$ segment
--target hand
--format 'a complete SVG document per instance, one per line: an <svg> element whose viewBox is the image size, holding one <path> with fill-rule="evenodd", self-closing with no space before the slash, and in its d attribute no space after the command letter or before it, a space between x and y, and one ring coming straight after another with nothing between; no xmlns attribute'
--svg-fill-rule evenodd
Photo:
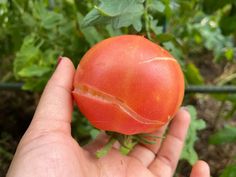
<svg viewBox="0 0 236 177"><path fill-rule="evenodd" d="M147 146L137 145L128 156L123 156L114 148L104 157L100 159L96 159L92 153L101 147L105 143L106 139L105 135L100 135L95 141L83 148L71 137L71 121L73 105L71 94L73 78L75 70L73 65L69 59L63 58L48 83L44 91L32 121L28 129L19 144L16 153L8 171L7 177L115 177L171 177L175 170L181 151L189 124L190 120L188 112L183 109L179 111L169 127L168 133L162 143L160 138L155 145ZM199 160L193 168L190 177L210 177L208 164ZM166 128L163 128L154 134L161 136Z"/></svg>

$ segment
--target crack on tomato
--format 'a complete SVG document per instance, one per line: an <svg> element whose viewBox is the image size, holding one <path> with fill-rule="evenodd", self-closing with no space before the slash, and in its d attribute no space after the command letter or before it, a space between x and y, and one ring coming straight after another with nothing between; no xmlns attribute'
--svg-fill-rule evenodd
<svg viewBox="0 0 236 177"><path fill-rule="evenodd" d="M175 59L171 57L155 57L144 61L142 61L138 64L148 63L159 60L171 61L175 61L176 63L176 59Z"/></svg>
<svg viewBox="0 0 236 177"><path fill-rule="evenodd" d="M143 124L152 124L159 125L163 125L166 123L156 120L152 120L145 118L144 117L140 115L131 108L122 100L109 94L102 91L86 84L79 84L73 91L73 93L80 94L87 97L105 102L116 105L117 106L124 112L130 116L133 119Z"/></svg>

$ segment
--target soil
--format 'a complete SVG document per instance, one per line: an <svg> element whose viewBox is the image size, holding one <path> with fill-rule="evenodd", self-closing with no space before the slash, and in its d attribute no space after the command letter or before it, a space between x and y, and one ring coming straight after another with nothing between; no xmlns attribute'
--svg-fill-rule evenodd
<svg viewBox="0 0 236 177"><path fill-rule="evenodd" d="M22 91L4 91L0 90L0 140L0 177L6 176L5 175L20 139L27 128L32 118L40 96L38 94ZM231 107L230 103L226 102L224 104L213 97L209 95L197 94L190 96L188 103L196 107L198 113L198 117L206 121L208 126L203 130L199 132L199 138L195 145L195 147L200 159L204 160L209 163L211 170L211 175L214 177L218 177L226 165L230 163L236 154L236 147L234 144L218 145L212 145L208 143L209 136L225 125L226 123L235 125L236 121L236 115L227 121L223 119L223 114ZM222 74L224 69L224 64L215 64L209 59L212 55L204 55L205 59L201 59L201 64L196 58L194 61L201 70L202 74L206 80L206 83L214 83L216 78ZM185 161L180 161L179 166L183 167L177 174L178 177L182 177L189 176L191 166Z"/></svg>
<svg viewBox="0 0 236 177"><path fill-rule="evenodd" d="M219 129L224 127L224 125L234 125L236 121L236 116L234 116L230 119L229 120L225 120L223 114L224 113L228 110L229 103L227 104L221 104L223 103L214 99L208 95L207 95L202 98L198 100L196 107L198 111L198 117L203 119L207 122L207 127L199 133L199 139L196 144L196 150L199 154L199 158L204 160L208 162L210 166L212 176L216 177L219 176L223 169L229 164L233 161L233 157L235 157L236 153L236 148L235 144L231 144L215 145L209 144L209 136L216 132Z"/></svg>
<svg viewBox="0 0 236 177"><path fill-rule="evenodd" d="M36 103L38 100L38 96L32 93L21 91L4 91L0 90L0 113L1 111L0 118L0 177L4 177L11 161L16 148L19 141L23 135L29 124L33 116L35 108Z"/></svg>

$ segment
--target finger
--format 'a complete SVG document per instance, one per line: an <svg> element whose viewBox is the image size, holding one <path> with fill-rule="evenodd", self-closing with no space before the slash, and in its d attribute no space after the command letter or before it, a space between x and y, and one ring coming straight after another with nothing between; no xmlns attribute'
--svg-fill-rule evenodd
<svg viewBox="0 0 236 177"><path fill-rule="evenodd" d="M197 163L193 166L190 177L210 177L210 169L207 163L203 161L199 160L201 161L197 161Z"/></svg>
<svg viewBox="0 0 236 177"><path fill-rule="evenodd" d="M163 126L163 127L154 133L150 134L159 137L161 137L156 140L155 144L139 144L135 146L133 150L129 153L129 156L133 157L137 159L145 166L149 166L152 161L153 161L156 156L156 154L158 151L160 147L162 140L162 138L167 126Z"/></svg>
<svg viewBox="0 0 236 177"><path fill-rule="evenodd" d="M31 124L29 128L34 130L45 131L57 130L66 132L70 134L70 124L72 115L73 105L71 93L72 89L73 78L75 70L72 63L69 58L62 57L55 71L50 79L47 84L42 95L36 111Z"/></svg>
<svg viewBox="0 0 236 177"><path fill-rule="evenodd" d="M176 115L171 124L165 139L162 144L155 160L150 164L149 169L157 176L163 176L168 177L172 176L173 172L174 172L184 144L185 136L186 136L190 121L190 116L188 112L182 108Z"/></svg>

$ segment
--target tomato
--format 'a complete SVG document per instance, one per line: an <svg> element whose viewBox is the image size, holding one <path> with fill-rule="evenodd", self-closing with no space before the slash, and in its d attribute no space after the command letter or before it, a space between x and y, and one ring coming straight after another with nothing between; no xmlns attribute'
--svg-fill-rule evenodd
<svg viewBox="0 0 236 177"><path fill-rule="evenodd" d="M135 35L124 35L105 39L94 46L84 55L79 64L74 79L74 85L73 96L80 110L94 127L99 129L116 132L129 135L152 132L164 125L175 115L182 102L184 91L184 78L180 67L176 59L165 50L156 44L148 40L141 36Z"/></svg>

